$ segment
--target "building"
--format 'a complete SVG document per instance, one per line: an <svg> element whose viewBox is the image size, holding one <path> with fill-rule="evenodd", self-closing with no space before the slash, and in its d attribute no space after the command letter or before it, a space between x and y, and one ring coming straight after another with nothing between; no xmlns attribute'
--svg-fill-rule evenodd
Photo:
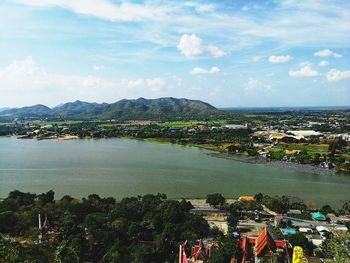
<svg viewBox="0 0 350 263"><path fill-rule="evenodd" d="M255 201L255 198L252 196L240 196L239 199L239 201Z"/></svg>
<svg viewBox="0 0 350 263"><path fill-rule="evenodd" d="M192 245L187 241L180 245L179 252L179 263L199 263L206 262L210 257L212 248L216 246L216 244L211 240L201 240L203 239L199 240L198 244Z"/></svg>
<svg viewBox="0 0 350 263"><path fill-rule="evenodd" d="M248 127L248 125L247 124L243 125L239 124L227 124L229 125L225 125L224 127L230 129L247 129Z"/></svg>
<svg viewBox="0 0 350 263"><path fill-rule="evenodd" d="M275 240L270 233L267 226L260 234L257 238L255 237L243 237L240 242L240 248L242 251L242 259L236 259L233 261L242 263L251 262L259 262L263 261L276 260L279 262L283 262L290 263L291 261L290 251L292 247L286 240Z"/></svg>
<svg viewBox="0 0 350 263"><path fill-rule="evenodd" d="M304 138L314 136L322 136L323 134L319 132L312 130L291 130L287 132L287 133L300 137Z"/></svg>
<svg viewBox="0 0 350 263"><path fill-rule="evenodd" d="M296 230L292 228L283 228L281 229L284 236L296 234Z"/></svg>
<svg viewBox="0 0 350 263"><path fill-rule="evenodd" d="M275 235L270 227L266 227L260 234L258 237L252 237L244 236L238 241L239 249L238 253L230 261L236 263L257 262L267 262L276 260L279 262L291 263L292 246L285 240L279 240L272 237ZM179 263L199 263L206 262L211 257L211 250L217 245L211 240L200 240L199 243L193 246L187 241L180 245L179 256ZM226 263L230 262L222 262Z"/></svg>

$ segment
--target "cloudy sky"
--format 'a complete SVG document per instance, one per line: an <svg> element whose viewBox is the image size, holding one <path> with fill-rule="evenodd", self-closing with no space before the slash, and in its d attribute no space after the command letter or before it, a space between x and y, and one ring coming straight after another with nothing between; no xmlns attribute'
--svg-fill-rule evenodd
<svg viewBox="0 0 350 263"><path fill-rule="evenodd" d="M94 102L113 102L125 98L153 98L169 96L204 100L218 107L236 106L307 106L350 105L350 2L346 0L341 1L305 0L271 0L173 1L65 0L0 0L0 107L9 107L31 105L39 103L54 106L63 102L79 100Z"/></svg>

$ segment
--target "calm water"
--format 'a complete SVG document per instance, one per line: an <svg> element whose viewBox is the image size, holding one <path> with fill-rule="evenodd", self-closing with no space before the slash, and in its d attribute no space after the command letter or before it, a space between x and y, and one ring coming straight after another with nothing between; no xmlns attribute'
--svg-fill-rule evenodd
<svg viewBox="0 0 350 263"><path fill-rule="evenodd" d="M318 205L327 203L333 205L339 206L341 200L350 199L350 176L337 175L333 176L319 175L292 170L283 170L261 164L252 164L231 160L217 158L207 155L208 151L196 148L121 139L80 140L66 141L55 141L19 140L15 138L0 137L0 197L6 197L8 192L15 189L39 193L53 189L58 197L67 194L77 197L82 197L92 193L97 193L103 196L113 196L119 199L126 196L139 195L158 192L165 193L170 197L204 197L208 193L219 192L228 197L259 192L274 194L281 194L299 196Z"/></svg>

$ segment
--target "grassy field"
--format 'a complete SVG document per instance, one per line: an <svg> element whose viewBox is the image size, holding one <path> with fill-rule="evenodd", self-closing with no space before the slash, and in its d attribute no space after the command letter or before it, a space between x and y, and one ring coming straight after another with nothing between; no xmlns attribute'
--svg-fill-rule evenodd
<svg viewBox="0 0 350 263"><path fill-rule="evenodd" d="M286 146L285 150L305 150L309 153L327 153L328 151L328 145L322 144L293 144Z"/></svg>
<svg viewBox="0 0 350 263"><path fill-rule="evenodd" d="M207 122L205 121L196 121L192 120L194 121L172 121L161 123L160 122L160 126L167 127L172 127L181 128L194 126L199 125L207 125L212 126L219 125L223 125L227 124L227 121L225 120L219 120Z"/></svg>

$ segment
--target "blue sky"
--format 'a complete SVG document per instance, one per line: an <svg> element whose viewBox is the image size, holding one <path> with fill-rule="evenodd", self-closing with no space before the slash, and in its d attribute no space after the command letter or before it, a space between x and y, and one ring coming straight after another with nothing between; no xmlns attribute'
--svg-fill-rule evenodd
<svg viewBox="0 0 350 263"><path fill-rule="evenodd" d="M125 98L153 98L169 96L203 100L219 107L260 106L309 106L350 105L350 1L297 0L265 1L232 0L222 1L156 1L78 0L1 0L0 8L0 107L9 107L29 105L40 103L53 106L64 102L78 100L104 102L113 102Z"/></svg>

